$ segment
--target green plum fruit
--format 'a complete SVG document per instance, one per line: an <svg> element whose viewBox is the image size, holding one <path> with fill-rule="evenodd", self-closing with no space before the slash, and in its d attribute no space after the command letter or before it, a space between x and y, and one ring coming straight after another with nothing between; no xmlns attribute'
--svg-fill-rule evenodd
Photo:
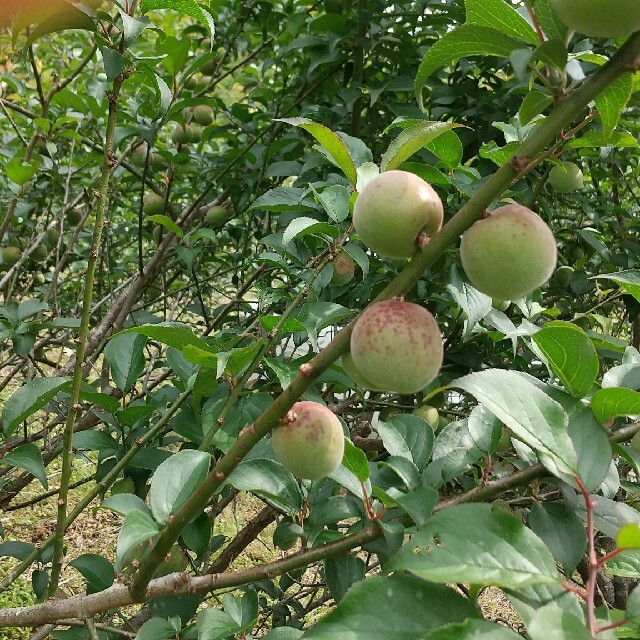
<svg viewBox="0 0 640 640"><path fill-rule="evenodd" d="M331 284L338 286L346 284L353 279L355 271L355 266L351 257L345 252L341 250L335 257L332 263L333 269L333 274L331 280Z"/></svg>
<svg viewBox="0 0 640 640"><path fill-rule="evenodd" d="M208 105L203 104L195 107L193 111L193 120L198 124L203 126L207 126L213 123L214 117L213 109Z"/></svg>
<svg viewBox="0 0 640 640"><path fill-rule="evenodd" d="M640 3L636 0L550 0L551 7L563 23L572 30L588 36L599 37L617 37L630 35L634 31L640 30Z"/></svg>
<svg viewBox="0 0 640 640"><path fill-rule="evenodd" d="M510 204L497 209L488 217L474 223L463 235L460 249L462 264L467 276L475 288L496 300L515 300L527 295L546 282L556 267L557 252L555 239L550 229L540 217L528 208L520 205Z"/></svg>
<svg viewBox="0 0 640 640"><path fill-rule="evenodd" d="M51 245L57 245L59 238L59 230L55 227L48 227L46 234L47 242Z"/></svg>
<svg viewBox="0 0 640 640"><path fill-rule="evenodd" d="M66 215L66 220L69 225L74 227L78 225L82 220L83 214L81 210L76 208L73 208L68 211Z"/></svg>
<svg viewBox="0 0 640 640"><path fill-rule="evenodd" d="M392 170L378 175L366 184L357 198L353 213L354 226L362 241L372 250L387 258L410 258L416 253L418 235L423 232L430 236L440 229L443 219L443 207L440 197L428 183L414 174L399 170Z"/></svg>
<svg viewBox="0 0 640 640"><path fill-rule="evenodd" d="M413 414L423 419L435 430L439 427L440 417L437 408L429 405L422 405L413 410Z"/></svg>
<svg viewBox="0 0 640 640"><path fill-rule="evenodd" d="M171 139L175 144L180 145L186 144L192 141L190 126L177 125L174 129L171 135Z"/></svg>
<svg viewBox="0 0 640 640"><path fill-rule="evenodd" d="M143 213L148 216L155 215L159 215L163 214L165 207L165 201L163 197L153 192L148 192L143 199Z"/></svg>
<svg viewBox="0 0 640 640"><path fill-rule="evenodd" d="M421 306L398 299L392 299L375 303L366 308L356 322L350 339L350 350L355 366L365 379L378 388L386 391L407 394L415 393L424 387L437 376L443 360L443 341L437 324L431 313Z"/></svg>
<svg viewBox="0 0 640 640"><path fill-rule="evenodd" d="M559 193L568 193L581 188L584 183L584 178L581 169L573 162L565 161L560 164L554 165L549 174L549 182L554 189Z"/></svg>
<svg viewBox="0 0 640 640"><path fill-rule="evenodd" d="M37 245L30 255L31 259L37 262L41 262L47 259L49 251L46 244L42 243Z"/></svg>
<svg viewBox="0 0 640 640"><path fill-rule="evenodd" d="M322 404L311 401L302 401L294 404L287 417L287 422L273 429L271 442L276 459L295 476L312 480L323 478L333 472L341 463L344 453L344 437L341 423L334 413Z"/></svg>
<svg viewBox="0 0 640 640"><path fill-rule="evenodd" d="M559 267L556 271L554 275L554 279L559 286L565 289L568 285L574 270L571 266L565 265Z"/></svg>
<svg viewBox="0 0 640 640"><path fill-rule="evenodd" d="M203 127L195 122L190 125L191 131L191 141L197 143L201 141L202 137Z"/></svg>
<svg viewBox="0 0 640 640"><path fill-rule="evenodd" d="M214 205L208 209L205 215L205 221L207 225L214 228L219 227L223 225L228 221L229 217L229 211L224 207L220 205Z"/></svg>
<svg viewBox="0 0 640 640"><path fill-rule="evenodd" d="M22 254L21 250L17 247L8 246L2 249L2 262L7 265L13 265L19 262Z"/></svg>

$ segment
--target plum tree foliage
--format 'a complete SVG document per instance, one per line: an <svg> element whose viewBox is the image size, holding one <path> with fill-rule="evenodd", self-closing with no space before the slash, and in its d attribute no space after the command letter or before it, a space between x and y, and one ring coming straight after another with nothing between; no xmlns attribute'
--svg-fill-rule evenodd
<svg viewBox="0 0 640 640"><path fill-rule="evenodd" d="M523 297L542 285L551 277L556 265L556 241L551 230L537 214L522 205L505 205L495 210L487 217L474 223L464 234L460 246L460 254L463 267L472 284L479 290L497 300L511 300Z"/></svg>
<svg viewBox="0 0 640 640"><path fill-rule="evenodd" d="M640 4L635 0L324 0L140 0L0 0L0 478L0 637L53 637L57 639L220 640L227 638L389 640L640 637L637 548L639 448L640 328L638 94ZM480 594L489 586L502 591L499 625ZM97 545L79 539L78 531L97 531Z"/></svg>
<svg viewBox="0 0 640 640"><path fill-rule="evenodd" d="M334 413L320 403L308 401L301 401L293 405L290 412L284 419L285 424L276 427L272 433L271 443L277 460L295 476L312 480L320 479L330 474L340 465L344 452L344 438L341 423Z"/></svg>
<svg viewBox="0 0 640 640"><path fill-rule="evenodd" d="M421 232L432 235L440 229L443 218L443 206L440 198L434 189L425 181L418 176L405 171L393 170L379 175L368 182L357 198L353 213L354 226L362 241L372 250L383 256L391 258L410 258L416 253L418 236Z"/></svg>

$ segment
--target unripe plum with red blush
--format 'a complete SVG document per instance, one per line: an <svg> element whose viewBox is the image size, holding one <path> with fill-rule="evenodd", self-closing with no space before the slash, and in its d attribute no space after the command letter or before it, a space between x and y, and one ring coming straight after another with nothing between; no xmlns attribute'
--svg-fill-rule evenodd
<svg viewBox="0 0 640 640"><path fill-rule="evenodd" d="M463 235L460 248L462 264L468 278L476 289L498 301L519 299L529 294L546 282L554 272L557 258L556 242L551 230L539 216L525 206L510 204L497 209L486 218L475 222Z"/></svg>
<svg viewBox="0 0 640 640"><path fill-rule="evenodd" d="M351 257L346 252L342 251L337 254L332 262L333 270L333 274L331 280L331 284L338 286L346 284L353 279L355 271L355 266Z"/></svg>
<svg viewBox="0 0 640 640"><path fill-rule="evenodd" d="M353 213L354 226L361 239L370 249L383 256L390 258L410 258L416 253L418 237L423 231L428 237L434 234L441 228L443 218L443 206L440 198L434 189L425 181L417 175L401 170L392 170L380 174L367 183L360 193L356 201Z"/></svg>
<svg viewBox="0 0 640 640"><path fill-rule="evenodd" d="M325 477L334 471L341 463L344 453L344 436L341 423L334 413L322 404L311 401L301 401L294 404L281 425L273 429L271 443L276 458L289 472L298 477L313 480Z"/></svg>
<svg viewBox="0 0 640 640"><path fill-rule="evenodd" d="M442 364L443 356L443 348L442 337L435 319L429 311L416 304L397 299L391 299L370 305L362 314L355 324L351 337L350 350L354 365L360 373L371 385L384 390L404 394L412 394L423 388L436 377Z"/></svg>

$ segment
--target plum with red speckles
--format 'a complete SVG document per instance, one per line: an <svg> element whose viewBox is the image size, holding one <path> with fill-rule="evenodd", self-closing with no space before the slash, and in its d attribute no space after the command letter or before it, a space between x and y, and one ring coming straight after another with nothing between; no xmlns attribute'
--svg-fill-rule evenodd
<svg viewBox="0 0 640 640"><path fill-rule="evenodd" d="M400 170L392 170L380 174L367 183L357 198L353 214L353 224L362 241L371 249L381 255L390 258L410 258L416 253L418 235L423 232L430 236L434 234L440 229L443 219L443 207L441 199L431 185L415 174Z"/></svg>
<svg viewBox="0 0 640 640"><path fill-rule="evenodd" d="M351 336L350 351L355 366L364 378L378 388L391 392L409 394L417 392L435 378L442 364L443 356L443 347L442 338L437 324L431 313L419 305L399 300L388 300L372 304L366 309L356 323Z"/></svg>
<svg viewBox="0 0 640 640"><path fill-rule="evenodd" d="M295 476L312 480L326 477L340 465L344 452L344 438L342 426L335 414L322 404L311 401L300 401L293 405L291 412L294 417L292 421L274 428L271 441L276 459Z"/></svg>
<svg viewBox="0 0 640 640"><path fill-rule="evenodd" d="M551 230L539 216L525 206L510 204L497 209L488 217L473 224L463 235L460 249L463 268L474 287L496 300L514 300L527 295L546 282L555 270L557 255L556 241Z"/></svg>

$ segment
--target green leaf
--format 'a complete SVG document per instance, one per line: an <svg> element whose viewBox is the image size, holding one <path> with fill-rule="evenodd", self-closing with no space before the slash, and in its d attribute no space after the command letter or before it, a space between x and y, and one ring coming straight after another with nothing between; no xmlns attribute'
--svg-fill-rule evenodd
<svg viewBox="0 0 640 640"><path fill-rule="evenodd" d="M533 57L541 61L545 64L561 72L565 69L568 57L568 53L563 40L557 39L550 39L540 44L533 53Z"/></svg>
<svg viewBox="0 0 640 640"><path fill-rule="evenodd" d="M515 516L501 509L493 509L488 504L463 504L443 509L433 515L389 561L386 567L387 571L408 571L430 581L447 583L458 582L509 587L560 582L554 560L544 544Z"/></svg>
<svg viewBox="0 0 640 640"><path fill-rule="evenodd" d="M640 587L636 586L633 590L629 596L627 600L626 607L627 618L632 622L640 623Z"/></svg>
<svg viewBox="0 0 640 640"><path fill-rule="evenodd" d="M29 47L37 39L50 33L57 33L69 29L78 29L90 31L95 31L95 26L94 21L85 13L68 2L63 10L50 16L36 26L30 33L25 44L25 49Z"/></svg>
<svg viewBox="0 0 640 640"><path fill-rule="evenodd" d="M528 521L530 527L545 543L555 558L563 567L565 575L572 575L587 546L587 541L584 526L578 518L565 504L549 502L533 504L530 511Z"/></svg>
<svg viewBox="0 0 640 640"><path fill-rule="evenodd" d="M477 442L469 429L467 420L459 420L446 425L437 437L433 446L432 462L426 467L422 475L425 483L435 487L440 487L446 482L468 469L470 465L483 456L489 449L491 437L487 438L485 442Z"/></svg>
<svg viewBox="0 0 640 640"><path fill-rule="evenodd" d="M5 172L7 177L13 182L19 185L22 185L29 181L37 171L38 167L37 163L33 162L29 163L24 163L21 159L16 156L5 165Z"/></svg>
<svg viewBox="0 0 640 640"><path fill-rule="evenodd" d="M143 325L126 329L114 335L114 337L122 334L131 333L136 333L144 335L157 341L182 351L187 345L191 345L208 352L214 353L207 343L194 335L187 325L176 322L162 322L155 324Z"/></svg>
<svg viewBox="0 0 640 640"><path fill-rule="evenodd" d="M445 286L455 301L467 315L467 320L465 321L463 337L465 337L471 334L477 323L491 311L492 305L492 299L463 280L457 267L452 267L450 277L450 282Z"/></svg>
<svg viewBox="0 0 640 640"><path fill-rule="evenodd" d="M145 367L144 348L147 341L144 335L128 334L119 334L112 338L107 344L104 350L104 355L110 365L112 378L117 387L124 392L130 391Z"/></svg>
<svg viewBox="0 0 640 640"><path fill-rule="evenodd" d="M324 573L328 589L336 603L340 601L351 586L365 577L366 570L366 566L363 560L351 554L343 556L338 556L334 558L329 558L324 561Z"/></svg>
<svg viewBox="0 0 640 640"><path fill-rule="evenodd" d="M238 626L240 633L252 628L257 621L259 610L258 596L257 592L253 590L249 590L239 597L234 596L227 592L223 597L223 606L224 610Z"/></svg>
<svg viewBox="0 0 640 640"><path fill-rule="evenodd" d="M566 640L569 638L572 640L592 640L592 636L585 625L584 616L579 617L573 613L561 607L558 603L552 602L538 610L534 615L527 629L528 634L531 640Z"/></svg>
<svg viewBox="0 0 640 640"><path fill-rule="evenodd" d="M101 49L103 60L104 69L108 79L111 81L118 77L123 70L126 64L126 58L119 52L109 47L104 46Z"/></svg>
<svg viewBox="0 0 640 640"><path fill-rule="evenodd" d="M282 118L277 120L301 128L307 131L316 139L346 176L351 184L355 186L357 179L356 167L353 159L346 145L338 135L325 126L315 122L306 118Z"/></svg>
<svg viewBox="0 0 640 640"><path fill-rule="evenodd" d="M78 451L83 450L98 450L116 452L118 449L118 443L112 436L104 431L95 429L84 431L74 434L73 441L73 448Z"/></svg>
<svg viewBox="0 0 640 640"><path fill-rule="evenodd" d="M510 629L496 623L485 620L472 620L470 619L460 624L447 625L431 632L423 640L520 640L522 637Z"/></svg>
<svg viewBox="0 0 640 640"><path fill-rule="evenodd" d="M525 97L520 107L518 114L519 119L522 126L526 125L553 103L553 99L548 95L536 90L531 90Z"/></svg>
<svg viewBox="0 0 640 640"><path fill-rule="evenodd" d="M70 378L66 377L34 378L15 391L5 403L2 413L2 426L5 437L9 437L17 427L31 415L40 409L61 391L66 390L70 383Z"/></svg>
<svg viewBox="0 0 640 640"><path fill-rule="evenodd" d="M316 219L305 217L300 217L293 220L287 227L283 235L283 244L288 245L294 238L306 235L326 235L335 239L340 235L339 230L335 227L325 222L320 222Z"/></svg>
<svg viewBox="0 0 640 640"><path fill-rule="evenodd" d="M333 185L324 189L320 192L314 191L320 203L327 214L332 220L338 223L343 221L349 217L351 192L345 187L341 185Z"/></svg>
<svg viewBox="0 0 640 640"><path fill-rule="evenodd" d="M141 5L141 10L144 14L151 10L168 9L172 9L182 14L188 15L200 22L207 30L212 40L215 34L215 26L212 18L210 14L199 6L196 0L142 0Z"/></svg>
<svg viewBox="0 0 640 640"><path fill-rule="evenodd" d="M553 321L544 325L542 329L533 335L533 340L545 357L553 373L557 375L567 390L573 395L578 398L585 396L591 389L598 374L599 362L595 347L584 331L571 322Z"/></svg>
<svg viewBox="0 0 640 640"><path fill-rule="evenodd" d="M297 515L305 502L299 486L292 474L279 463L274 460L263 458L254 458L242 462L228 477L227 482L239 490L244 491L250 491L262 497L277 508L292 516Z"/></svg>
<svg viewBox="0 0 640 640"><path fill-rule="evenodd" d="M105 589L111 586L115 579L115 572L111 563L105 558L96 554L84 554L77 557L68 564L77 570L85 579L87 583L87 594L96 593Z"/></svg>
<svg viewBox="0 0 640 640"><path fill-rule="evenodd" d="M176 630L172 624L166 619L157 617L152 617L143 624L139 629L136 635L136 640L166 640L177 637Z"/></svg>
<svg viewBox="0 0 640 640"><path fill-rule="evenodd" d="M387 451L392 455L410 459L420 471L425 467L431 456L434 438L433 431L422 418L412 415L403 414L392 417L386 421L379 421L377 430Z"/></svg>
<svg viewBox="0 0 640 640"><path fill-rule="evenodd" d="M578 149L585 148L615 147L624 148L638 148L638 141L629 132L615 132L609 136L605 136L601 131L589 130L584 135L572 139L566 144L566 148Z"/></svg>
<svg viewBox="0 0 640 640"><path fill-rule="evenodd" d="M134 510L128 513L123 522L117 541L115 571L118 572L125 566L130 563L141 545L145 545L150 540L157 535L159 531L157 526L150 516L142 511Z"/></svg>
<svg viewBox="0 0 640 640"><path fill-rule="evenodd" d="M370 472L368 460L365 453L354 445L349 439L345 438L345 449L342 464L354 474L361 482L365 482L369 478Z"/></svg>
<svg viewBox="0 0 640 640"><path fill-rule="evenodd" d="M297 332L306 332L305 328L296 318L287 318L279 330L277 334ZM262 326L267 332L272 331L281 320L281 316L263 316L260 321Z"/></svg>
<svg viewBox="0 0 640 640"><path fill-rule="evenodd" d="M451 386L459 387L471 394L499 419L503 421L513 432L529 446L543 454L543 464L553 463L551 471L556 473L555 464L563 473L577 473L577 460L575 451L567 432L568 416L560 405L529 381L526 376L512 371L491 369L470 374L451 383Z"/></svg>
<svg viewBox="0 0 640 640"><path fill-rule="evenodd" d="M19 541L8 541L6 542L0 543L0 557L12 557L22 561L28 557L35 548L33 544Z"/></svg>
<svg viewBox="0 0 640 640"><path fill-rule="evenodd" d="M595 276L595 278L602 279L608 279L613 281L620 285L624 291L632 296L637 300L640 301L640 270L632 269L634 270L629 270L621 271L617 273L603 274Z"/></svg>
<svg viewBox="0 0 640 640"><path fill-rule="evenodd" d="M149 495L149 503L154 517L160 524L166 524L170 516L176 513L180 508L190 497L208 474L211 457L207 452L192 450L181 450L160 464L153 475Z"/></svg>
<svg viewBox="0 0 640 640"><path fill-rule="evenodd" d="M535 0L534 7L536 17L544 32L550 39L558 39L565 42L567 34L567 28L559 19L555 13L551 8L549 0Z"/></svg>
<svg viewBox="0 0 640 640"><path fill-rule="evenodd" d="M381 171L389 171L397 168L406 160L415 153L426 146L434 139L460 125L444 122L432 122L426 121L403 130L391 143L383 155L381 161Z"/></svg>
<svg viewBox="0 0 640 640"><path fill-rule="evenodd" d="M520 42L512 37L494 28L476 24L465 24L444 35L429 48L419 67L414 86L415 94L421 109L423 108L423 102L422 91L427 80L436 70L448 64L453 63L460 59L474 55L484 55L508 58L513 49L520 48Z"/></svg>
<svg viewBox="0 0 640 640"><path fill-rule="evenodd" d="M605 389L600 389L593 394L591 401L591 408L599 422L603 423L614 417L640 415L640 393L629 389L621 388L609 388Z"/></svg>
<svg viewBox="0 0 640 640"><path fill-rule="evenodd" d="M152 215L147 218L150 222L155 222L161 225L170 231L179 238L184 238L184 233L180 227L168 216L164 215Z"/></svg>
<svg viewBox="0 0 640 640"><path fill-rule="evenodd" d="M375 576L356 583L333 610L304 634L305 640L388 640L417 640L430 630L452 622L461 622L468 618L479 618L479 612L471 602L450 588L425 581L416 576L408 574L389 576Z"/></svg>
<svg viewBox="0 0 640 640"><path fill-rule="evenodd" d="M431 514L438 501L439 496L437 491L431 487L426 486L422 487L417 487L408 493L395 496L395 500L400 507L410 516L417 526L422 526Z"/></svg>
<svg viewBox="0 0 640 640"><path fill-rule="evenodd" d="M125 47L129 47L140 35L144 30L152 24L148 17L136 18L129 15L122 9L116 6L122 20L123 25L124 39Z"/></svg>
<svg viewBox="0 0 640 640"><path fill-rule="evenodd" d="M125 517L132 511L140 511L150 516L151 516L151 511L143 500L134 494L128 493L122 493L109 496L102 501L99 508L110 510Z"/></svg>
<svg viewBox="0 0 640 640"><path fill-rule="evenodd" d="M537 44L539 40L534 28L516 11L514 7L503 0L465 0L466 16L466 24L475 24L482 25L496 29L507 35L521 39L532 44Z"/></svg>
<svg viewBox="0 0 640 640"><path fill-rule="evenodd" d="M633 78L632 74L623 74L596 96L595 101L603 126L603 130L604 138L607 139L612 135L618 123L622 111L627 105L631 96L633 83Z"/></svg>
<svg viewBox="0 0 640 640"><path fill-rule="evenodd" d="M226 612L216 609L204 609L198 614L196 624L198 632L198 640L221 640L240 632L239 626Z"/></svg>
<svg viewBox="0 0 640 640"><path fill-rule="evenodd" d="M256 199L249 208L249 210L257 209L276 213L281 212L293 212L316 211L318 208L314 200L308 197L308 190L291 187L277 187L268 191Z"/></svg>
<svg viewBox="0 0 640 640"><path fill-rule="evenodd" d="M28 472L40 481L46 491L48 488L48 481L46 471L44 466L40 449L34 443L26 443L10 451L0 459L0 464L6 464L26 470Z"/></svg>

